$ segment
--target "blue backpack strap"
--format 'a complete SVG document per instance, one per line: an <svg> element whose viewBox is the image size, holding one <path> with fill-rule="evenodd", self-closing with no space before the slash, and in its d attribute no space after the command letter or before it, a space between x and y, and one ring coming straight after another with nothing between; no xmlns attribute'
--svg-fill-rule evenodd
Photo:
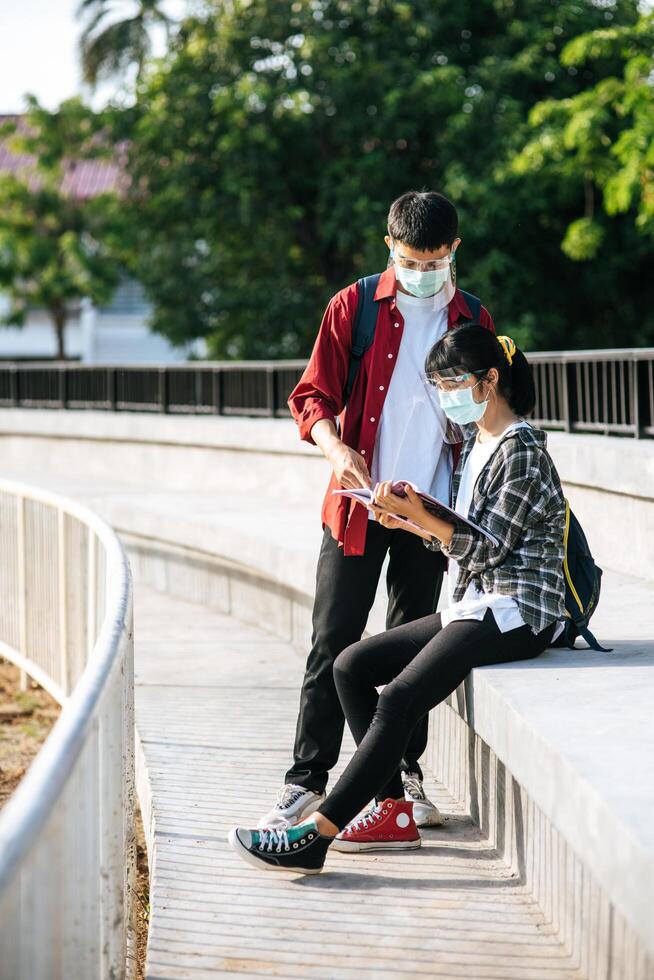
<svg viewBox="0 0 654 980"><path fill-rule="evenodd" d="M459 288L459 291L469 307L471 314L471 321L475 322L479 322L481 310L481 300L473 294L472 294ZM458 322L469 322L467 317L463 317Z"/></svg>
<svg viewBox="0 0 654 980"><path fill-rule="evenodd" d="M348 377L344 394L344 404L349 400L362 359L365 353L372 344L376 327L378 312L378 306L374 299L375 294L381 275L380 273L359 279L357 283L358 291L358 301L356 317L353 325L352 342Z"/></svg>

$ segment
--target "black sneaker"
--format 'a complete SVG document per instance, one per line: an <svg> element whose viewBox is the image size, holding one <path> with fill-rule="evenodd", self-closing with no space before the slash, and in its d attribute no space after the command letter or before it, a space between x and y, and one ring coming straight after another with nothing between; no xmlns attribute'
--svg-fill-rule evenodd
<svg viewBox="0 0 654 980"><path fill-rule="evenodd" d="M317 874L322 870L327 851L334 838L321 836L312 820L301 825L280 829L273 828L261 829L250 829L235 827L230 830L228 837L230 845L242 859L253 867L260 870L287 871L306 874Z"/></svg>

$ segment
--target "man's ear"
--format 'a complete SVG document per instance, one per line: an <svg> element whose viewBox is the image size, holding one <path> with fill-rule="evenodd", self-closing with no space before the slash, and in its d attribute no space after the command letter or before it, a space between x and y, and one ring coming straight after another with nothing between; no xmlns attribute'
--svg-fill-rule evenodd
<svg viewBox="0 0 654 980"><path fill-rule="evenodd" d="M388 234L384 236L384 241L389 250L392 248L392 240L391 238Z"/></svg>

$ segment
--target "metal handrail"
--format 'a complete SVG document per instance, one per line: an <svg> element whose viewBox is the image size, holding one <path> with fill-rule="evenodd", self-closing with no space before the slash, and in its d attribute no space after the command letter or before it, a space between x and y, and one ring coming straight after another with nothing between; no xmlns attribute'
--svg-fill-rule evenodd
<svg viewBox="0 0 654 980"><path fill-rule="evenodd" d="M0 478L0 493L17 504L18 572L20 631L19 646L2 639L0 652L43 683L63 706L62 712L30 768L0 815L0 977L15 980L89 977L84 945L96 950L102 976L126 977L133 973L128 952L134 858L133 849L134 762L133 741L132 583L127 558L114 530L86 507L53 493ZM56 519L57 583L59 595L59 649L62 677L52 677L51 658L29 648L27 630L32 599L24 585L30 572L31 557L25 545L25 526L19 515L40 505L46 510L34 512L34 534L42 536L41 546L51 546L47 532ZM86 919L73 907L63 915L45 896L57 900L60 887L76 901L85 901L66 858L52 852L52 842L64 847L69 859L84 842L85 825L76 827L75 817L85 811L93 853L98 855L98 867L91 860L81 871L97 903L87 902ZM68 614L66 604L76 588L66 578L79 570L86 585L86 603L76 605L77 618ZM66 552L67 532L80 546L84 569L71 565ZM69 661L75 652L74 631L82 637L76 651L82 670L75 678ZM30 897L41 904L42 921L36 924L29 915ZM52 941L46 960L37 947ZM116 809L115 793L124 800L125 806ZM38 626L47 632L49 624L39 618ZM57 880L42 879L51 869ZM102 621L98 623L98 600L103 610ZM84 757L92 742L91 762ZM21 909L29 909L22 923Z"/></svg>
<svg viewBox="0 0 654 980"><path fill-rule="evenodd" d="M615 349L595 349L572 351L560 351L526 352L525 355L531 363L536 363L548 361L564 363L603 361L608 360L649 360L654 358L654 348L617 348Z"/></svg>

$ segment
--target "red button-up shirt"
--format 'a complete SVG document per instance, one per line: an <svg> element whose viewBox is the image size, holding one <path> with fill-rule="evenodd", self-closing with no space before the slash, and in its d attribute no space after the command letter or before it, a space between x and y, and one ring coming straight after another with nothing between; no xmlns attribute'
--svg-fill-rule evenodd
<svg viewBox="0 0 654 980"><path fill-rule="evenodd" d="M373 343L363 357L348 404L344 409L344 392L349 370L353 326L358 302L358 289L355 283L338 292L331 300L325 312L309 363L287 402L303 439L312 444L311 429L318 420L325 418L335 422L340 415L340 432L342 441L361 454L370 471L378 426L403 335L404 321L397 307L395 270L392 266L382 274L375 295L378 305L378 319ZM346 556L364 554L369 511L348 498L331 494L339 486L333 473L322 506L322 523L330 528L332 535L343 547ZM454 327L462 316L470 319L472 315L458 288L448 306L448 329ZM482 306L478 322L494 331L493 322L487 310Z"/></svg>

